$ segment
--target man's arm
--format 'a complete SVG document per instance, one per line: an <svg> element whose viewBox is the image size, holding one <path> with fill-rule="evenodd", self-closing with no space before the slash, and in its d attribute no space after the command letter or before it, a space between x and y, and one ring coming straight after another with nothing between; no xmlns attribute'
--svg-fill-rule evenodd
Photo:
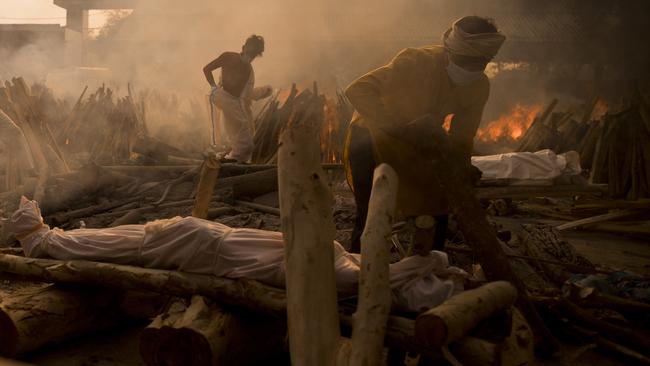
<svg viewBox="0 0 650 366"><path fill-rule="evenodd" d="M475 102L466 109L460 111L454 115L449 133L453 150L460 155L463 160L469 162L472 154L474 137L482 119L483 110L489 94L489 83L483 89Z"/></svg>
<svg viewBox="0 0 650 366"><path fill-rule="evenodd" d="M215 70L223 66L224 53L218 57L206 65L203 69L204 74L208 82L212 87L216 87L217 85L215 81L214 77L212 73Z"/></svg>
<svg viewBox="0 0 650 366"><path fill-rule="evenodd" d="M411 63L409 58L405 54L409 51L405 50L399 54L388 64L370 72L356 80L346 89L345 93L351 103L360 114L376 123L376 126L385 130L389 133L397 133L396 128L396 117L392 116L384 104L382 97L382 91L393 87L393 79L402 72L406 71Z"/></svg>

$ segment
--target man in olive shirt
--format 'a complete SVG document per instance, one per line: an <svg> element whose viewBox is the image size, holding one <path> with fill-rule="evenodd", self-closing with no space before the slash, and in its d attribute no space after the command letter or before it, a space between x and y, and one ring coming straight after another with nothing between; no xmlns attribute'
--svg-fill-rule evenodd
<svg viewBox="0 0 650 366"><path fill-rule="evenodd" d="M374 168L378 163L387 163L395 169L399 176L396 219L416 218L415 252L424 255L434 247L440 251L444 243L448 210L446 198L428 162L431 157L421 153L433 142L432 128L427 123L442 125L446 116L453 115L449 133L453 148L469 165L474 137L481 120L483 109L489 94L489 82L484 72L487 63L495 56L505 39L490 19L474 16L458 19L443 36L443 45L404 49L389 63L357 79L346 89L346 94L356 111L353 117L346 141L345 162L348 181L354 192L357 209L357 218L352 237L352 252L359 252L361 235L366 218ZM434 232L434 221L439 224Z"/></svg>
<svg viewBox="0 0 650 366"><path fill-rule="evenodd" d="M252 101L267 97L272 93L271 87L267 86L259 88L254 88L255 77L251 62L264 52L264 39L257 35L251 35L242 47L241 53L231 52L225 52L204 67L203 71L207 80L212 88L210 99L223 114L224 119L223 124L226 136L230 144L231 152L225 157L243 163L248 163L252 157L253 147L253 130ZM212 72L221 67L221 73L220 84L216 83Z"/></svg>

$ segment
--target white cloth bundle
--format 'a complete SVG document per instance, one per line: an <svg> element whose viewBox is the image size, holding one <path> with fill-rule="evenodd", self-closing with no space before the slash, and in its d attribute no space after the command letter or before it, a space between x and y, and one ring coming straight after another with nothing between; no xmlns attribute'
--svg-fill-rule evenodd
<svg viewBox="0 0 650 366"><path fill-rule="evenodd" d="M575 151L571 151L564 154L556 155L552 150L546 149L534 153L528 152L518 152L495 155L471 157L471 161L472 165L481 170L483 179L523 179L536 180L553 179L563 174L572 175L579 174L581 171L579 154Z"/></svg>
<svg viewBox="0 0 650 366"><path fill-rule="evenodd" d="M244 278L256 280L269 285L284 288L285 282L284 245L281 232L241 228L233 228L214 222L190 217L159 220L142 225L129 225L100 229L81 229L65 231L57 228L51 229L43 223L38 204L23 197L19 208L7 223L9 229L20 241L27 257L49 257L61 260L79 259L172 270L234 278ZM462 290L462 284L453 279L468 275L459 268L449 266L446 254L434 251L427 257L416 256L406 258L390 266L390 281L395 307L408 311L418 311L436 306L454 294ZM337 290L340 297L356 296L357 292L360 259L358 255L348 253L336 240L333 244Z"/></svg>

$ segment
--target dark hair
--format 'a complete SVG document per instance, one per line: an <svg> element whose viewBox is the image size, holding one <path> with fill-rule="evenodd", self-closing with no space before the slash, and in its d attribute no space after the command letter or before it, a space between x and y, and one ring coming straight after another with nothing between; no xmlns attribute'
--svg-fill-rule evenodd
<svg viewBox="0 0 650 366"><path fill-rule="evenodd" d="M256 52L255 56L261 56L264 51L265 42L263 37L258 35L253 34L245 40L245 45L253 47L253 48Z"/></svg>
<svg viewBox="0 0 650 366"><path fill-rule="evenodd" d="M490 33L497 33L498 31L496 25L492 19L478 16L467 16L458 21L458 26L466 32L471 34Z"/></svg>

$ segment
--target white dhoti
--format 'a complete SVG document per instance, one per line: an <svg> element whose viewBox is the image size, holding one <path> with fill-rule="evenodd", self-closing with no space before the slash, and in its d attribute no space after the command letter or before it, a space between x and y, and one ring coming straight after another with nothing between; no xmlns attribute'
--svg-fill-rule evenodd
<svg viewBox="0 0 650 366"><path fill-rule="evenodd" d="M254 88L255 77L254 72L251 67L251 73L248 81L240 97L236 97L221 88L216 91L213 97L213 101L217 108L223 113L223 119L220 127L225 133L227 141L231 148L230 152L225 158L234 159L240 162L247 163L251 161L254 145L254 125L252 111L252 101L264 98L270 95L272 91L271 86L266 86L258 88Z"/></svg>
<svg viewBox="0 0 650 366"><path fill-rule="evenodd" d="M253 140L254 134L252 113L249 102L242 97L236 98L222 88L221 88L214 94L214 102L216 106L223 113L222 126L231 149L230 153L225 157L245 163L251 161L253 150Z"/></svg>

